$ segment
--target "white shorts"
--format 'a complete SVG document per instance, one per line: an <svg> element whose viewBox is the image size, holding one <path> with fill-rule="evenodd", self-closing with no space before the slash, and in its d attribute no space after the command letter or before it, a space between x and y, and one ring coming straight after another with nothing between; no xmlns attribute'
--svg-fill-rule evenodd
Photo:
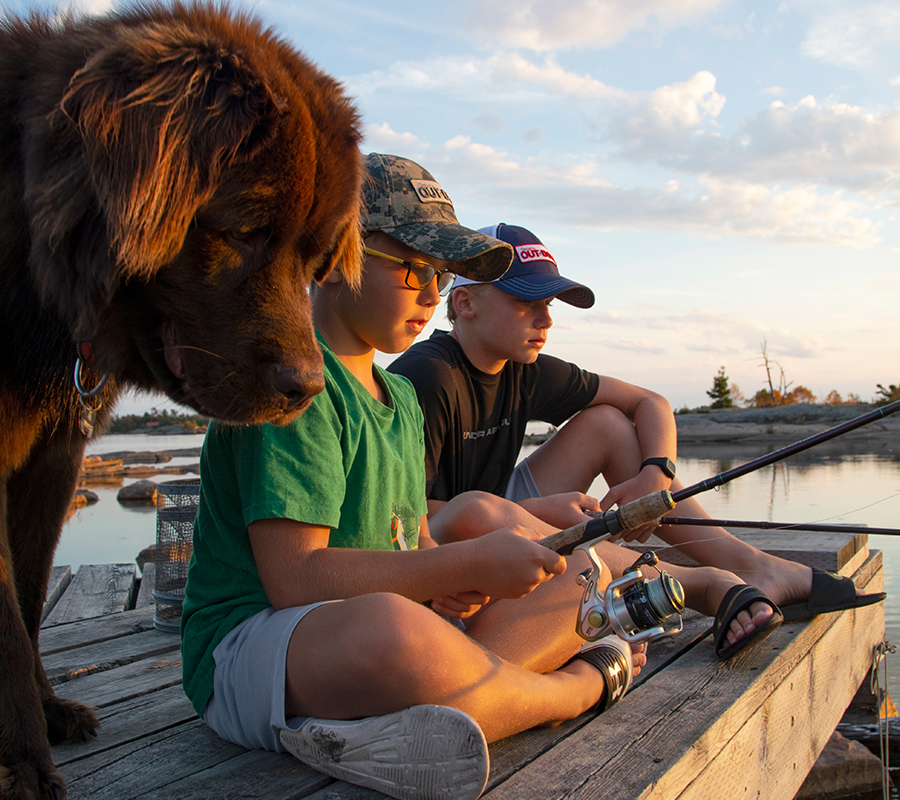
<svg viewBox="0 0 900 800"><path fill-rule="evenodd" d="M523 459L515 468L511 476L507 485L504 497L508 500L515 502L531 498L542 497L541 493L536 485L527 462L527 459Z"/></svg>
<svg viewBox="0 0 900 800"><path fill-rule="evenodd" d="M307 717L285 718L285 690L286 658L289 642L299 622L312 610L324 604L320 602L276 611L272 608L261 611L233 629L214 650L214 692L203 713L203 719L221 738L247 748L285 752L279 741L279 729L298 729Z"/></svg>

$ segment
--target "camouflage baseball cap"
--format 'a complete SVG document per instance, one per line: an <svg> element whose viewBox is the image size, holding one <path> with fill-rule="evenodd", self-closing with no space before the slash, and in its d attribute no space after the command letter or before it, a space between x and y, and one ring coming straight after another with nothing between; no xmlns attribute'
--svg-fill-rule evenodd
<svg viewBox="0 0 900 800"><path fill-rule="evenodd" d="M455 273L476 281L491 281L501 276L509 267L513 258L512 248L506 243L460 225L457 220L450 197L429 172L413 161L397 156L372 153L364 157L369 176L364 182L363 228L368 232L379 231L428 256L450 262Z"/></svg>

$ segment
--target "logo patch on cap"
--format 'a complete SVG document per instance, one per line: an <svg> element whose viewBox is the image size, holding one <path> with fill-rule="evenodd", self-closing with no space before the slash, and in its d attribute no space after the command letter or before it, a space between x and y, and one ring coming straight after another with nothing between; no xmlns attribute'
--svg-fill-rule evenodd
<svg viewBox="0 0 900 800"><path fill-rule="evenodd" d="M453 207L452 201L447 193L438 182L432 180L416 179L411 179L410 181L420 201L427 203L445 203Z"/></svg>
<svg viewBox="0 0 900 800"><path fill-rule="evenodd" d="M515 246L515 250L519 261L525 263L536 261L549 261L556 265L556 261L547 249L541 245L527 244Z"/></svg>

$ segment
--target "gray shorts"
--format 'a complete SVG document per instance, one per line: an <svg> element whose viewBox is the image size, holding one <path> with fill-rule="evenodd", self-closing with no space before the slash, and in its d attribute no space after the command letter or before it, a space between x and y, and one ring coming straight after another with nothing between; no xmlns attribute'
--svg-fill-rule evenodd
<svg viewBox="0 0 900 800"><path fill-rule="evenodd" d="M231 631L214 650L214 692L203 714L205 723L222 738L250 749L261 749L284 752L279 740L279 729L298 729L307 717L285 718L285 692L286 656L290 640L298 624L308 612L325 603L317 603L276 611L271 607L246 620Z"/></svg>
<svg viewBox="0 0 900 800"><path fill-rule="evenodd" d="M541 497L541 493L535 483L526 459L523 459L515 468L509 480L504 497L508 500L515 502L530 498Z"/></svg>

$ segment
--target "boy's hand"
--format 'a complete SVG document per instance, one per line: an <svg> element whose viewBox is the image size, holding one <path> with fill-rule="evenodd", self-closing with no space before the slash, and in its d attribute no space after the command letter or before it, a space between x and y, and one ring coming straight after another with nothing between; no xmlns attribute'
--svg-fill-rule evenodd
<svg viewBox="0 0 900 800"><path fill-rule="evenodd" d="M519 526L510 526L463 543L477 549L477 563L473 564L473 589L488 596L513 599L522 597L534 590L539 585L548 581L555 575L565 573L566 562L563 557L533 541L534 532Z"/></svg>
<svg viewBox="0 0 900 800"><path fill-rule="evenodd" d="M539 519L552 526L561 530L584 522L590 518L583 511L600 511L601 503L595 498L579 492L568 492L521 500L519 505Z"/></svg>
<svg viewBox="0 0 900 800"><path fill-rule="evenodd" d="M489 597L474 591L469 591L450 596L439 597L432 599L431 606L434 611L445 616L453 618L466 619L474 614L489 601Z"/></svg>
<svg viewBox="0 0 900 800"><path fill-rule="evenodd" d="M647 469L641 471L638 475L611 488L600 501L601 508L604 512L615 506L620 507L627 503L670 488L673 482L657 469ZM618 539L629 542L637 540L644 543L653 533L658 525L653 523L623 533L618 537L612 537L612 541Z"/></svg>

